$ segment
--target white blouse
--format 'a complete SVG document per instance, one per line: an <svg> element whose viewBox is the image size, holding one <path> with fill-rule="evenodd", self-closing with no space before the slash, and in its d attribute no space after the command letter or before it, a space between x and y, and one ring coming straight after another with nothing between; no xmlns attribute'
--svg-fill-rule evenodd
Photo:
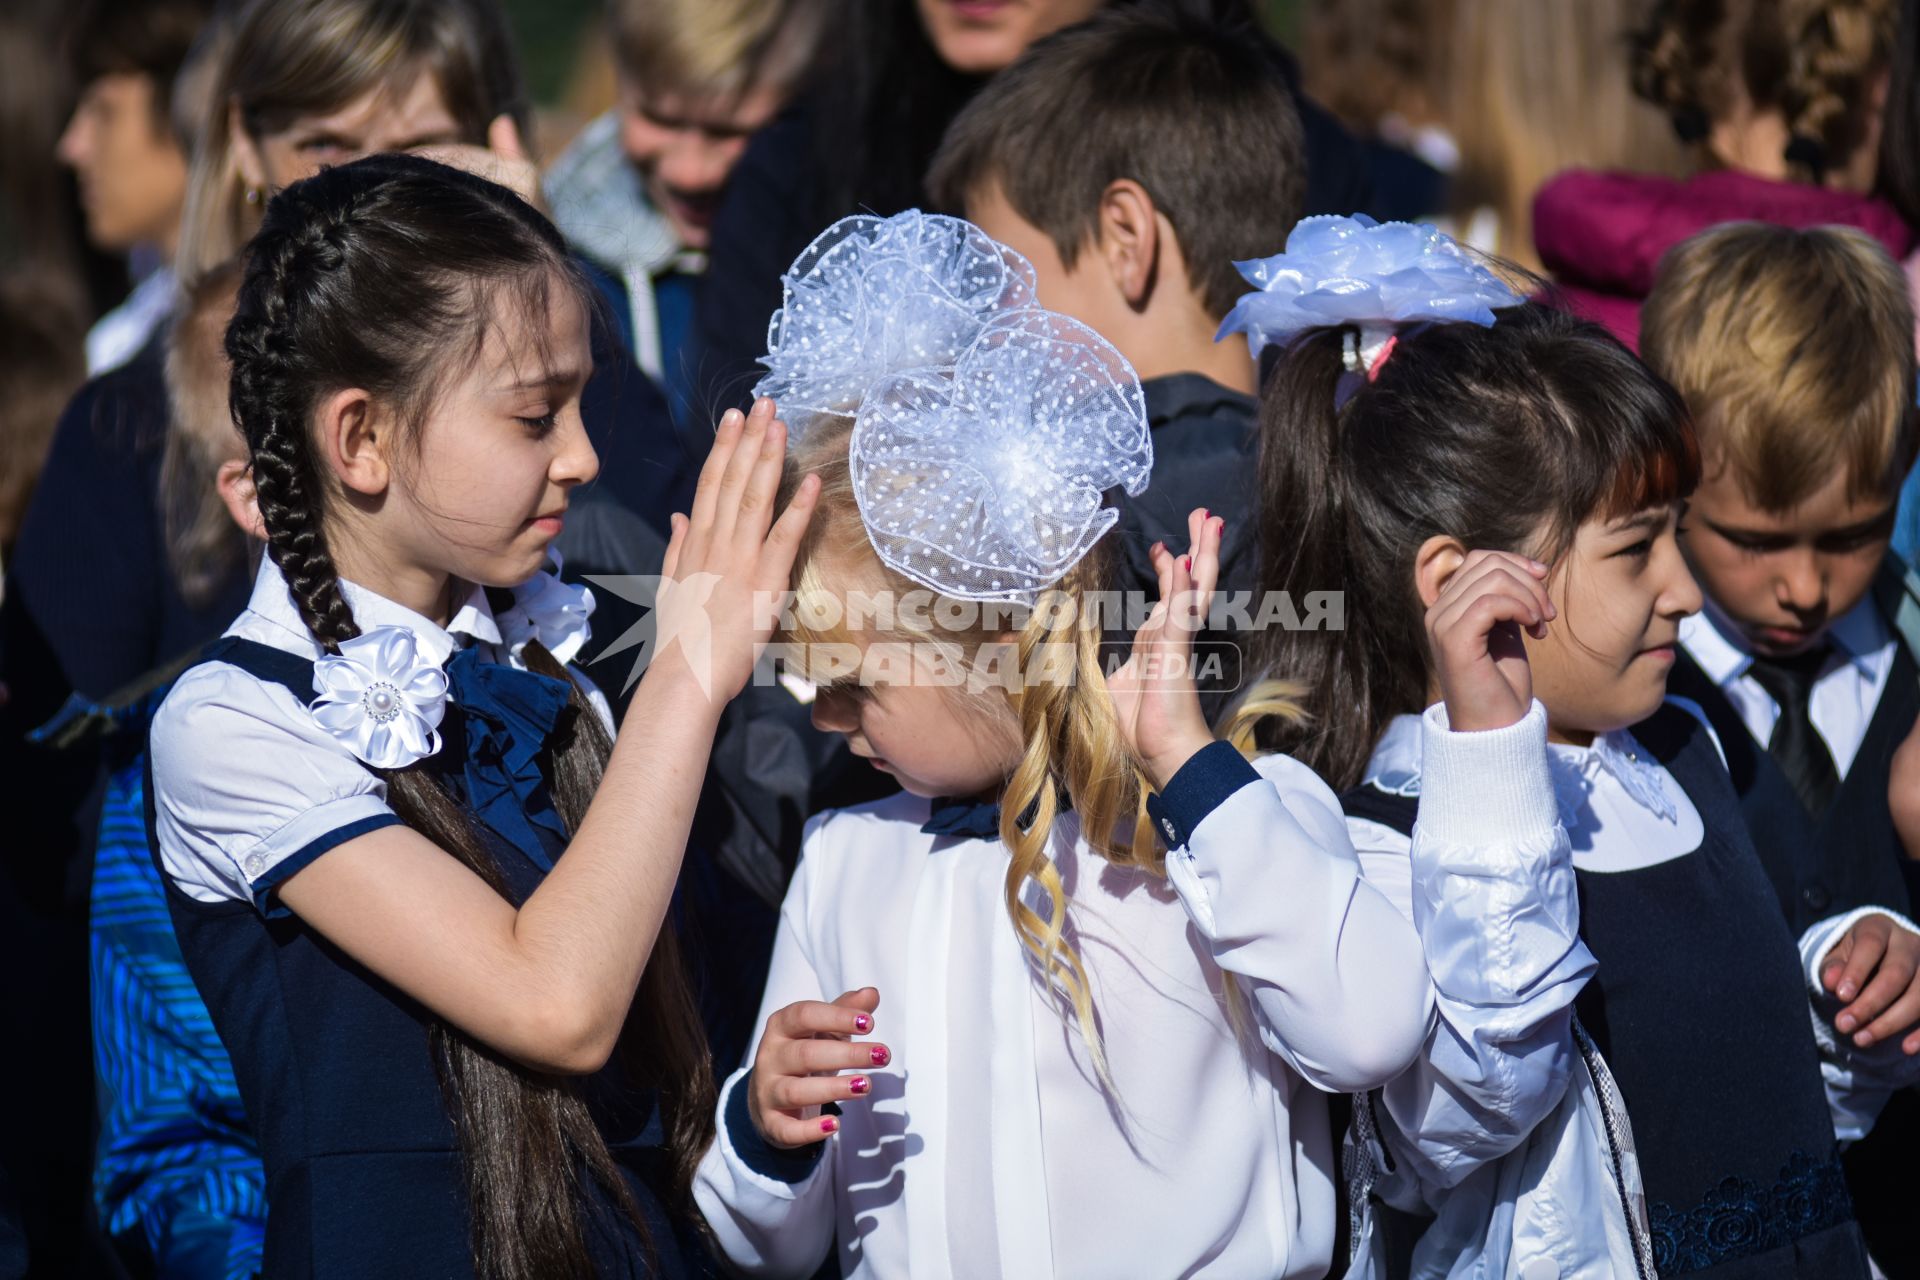
<svg viewBox="0 0 1920 1280"><path fill-rule="evenodd" d="M843 1105L841 1128L812 1172L795 1184L753 1170L723 1125L696 1178L696 1199L730 1261L751 1275L808 1277L836 1242L847 1277L1322 1276L1332 1260L1335 1154L1322 1090L1366 1089L1401 1071L1427 1034L1432 996L1411 924L1360 877L1336 800L1317 776L1288 758L1273 756L1193 827L1164 879L1112 867L1079 840L1071 813L1056 824L1052 852L1071 897L1071 935L1087 968L1117 1095L1100 1090L1076 1028L1036 979L1001 900L1007 853L998 840L925 835L929 802L906 795L815 819L782 914L760 1019L797 1000L828 999L869 984L882 993L873 1038L894 1050L890 1068L872 1071L872 1095ZM1237 1035L1222 990L1238 982L1249 1026ZM744 1077L744 1068L726 1083L720 1114Z"/></svg>
<svg viewBox="0 0 1920 1280"><path fill-rule="evenodd" d="M161 864L179 889L199 902L251 901L267 911L275 885L353 835L396 822L383 780L315 719L306 701L229 663L211 662L192 668L177 681L157 713L150 732L155 828ZM340 585L359 628L402 627L411 632L420 662L440 666L463 644L482 645L486 659L514 664L525 637L539 635L566 662L589 636L590 593L563 587L544 572L515 592L515 609L497 619L482 587L456 583L459 605L444 629L405 607L349 582ZM276 566L263 556L248 607L226 632L312 661L326 654L307 629ZM610 730L614 722L603 694L576 671L573 675ZM563 641L555 630L562 625L571 633Z"/></svg>

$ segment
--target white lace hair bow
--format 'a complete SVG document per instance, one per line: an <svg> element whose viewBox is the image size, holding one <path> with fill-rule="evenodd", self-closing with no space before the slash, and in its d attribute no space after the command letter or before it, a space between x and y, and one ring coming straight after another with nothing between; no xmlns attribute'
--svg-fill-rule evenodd
<svg viewBox="0 0 1920 1280"><path fill-rule="evenodd" d="M1122 355L1085 325L1037 306L1031 264L962 220L910 211L888 219L848 217L827 230L798 258L784 280L784 305L770 324L766 375L754 393L774 397L798 437L821 415L855 416L849 448L853 487L870 540L884 563L917 583L958 599L1032 601L1070 569L1119 518L1101 499L1110 487L1141 493L1151 472L1152 448L1139 379Z"/></svg>

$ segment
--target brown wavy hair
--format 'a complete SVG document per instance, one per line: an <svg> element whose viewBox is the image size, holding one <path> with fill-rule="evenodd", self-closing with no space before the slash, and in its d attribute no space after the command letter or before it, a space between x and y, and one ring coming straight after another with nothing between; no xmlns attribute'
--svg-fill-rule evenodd
<svg viewBox="0 0 1920 1280"><path fill-rule="evenodd" d="M554 228L507 189L419 157L373 156L291 185L272 200L250 249L236 312L227 333L233 417L247 441L268 547L310 632L329 652L359 634L330 553L327 531L328 493L312 440L310 417L323 394L342 385L366 388L416 429L426 402L457 360L475 355L495 307L517 305L542 316L562 291L590 306L591 293ZM439 1020L429 1035L467 1172L473 1254L479 1274L492 1280L540 1280L593 1274L583 1221L587 1206L583 1169L649 1244L646 1226L574 1081L525 1068ZM670 923L661 929L622 1037L619 1061L642 1083L659 1089L682 1200L713 1129L714 1084L708 1051ZM583 819L610 754L611 737L575 682L539 643L527 645L528 667L569 682L569 715L551 749L554 803L570 833ZM507 897L495 859L472 814L422 770L383 771L394 811Z"/></svg>
<svg viewBox="0 0 1920 1280"><path fill-rule="evenodd" d="M1744 101L1757 111L1778 110L1792 137L1786 157L1789 173L1799 181L1818 182L1827 170L1839 167L1867 141L1875 122L1871 89L1876 77L1889 68L1899 16L1897 0L1660 0L1633 38L1632 81L1636 94L1666 112L1685 142L1702 142L1713 122L1728 118Z"/></svg>

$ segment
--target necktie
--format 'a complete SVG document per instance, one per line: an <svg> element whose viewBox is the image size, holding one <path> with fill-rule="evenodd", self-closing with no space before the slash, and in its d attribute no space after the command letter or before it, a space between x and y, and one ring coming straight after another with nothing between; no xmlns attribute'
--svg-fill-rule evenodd
<svg viewBox="0 0 1920 1280"><path fill-rule="evenodd" d="M1810 698L1814 683L1832 650L1825 645L1784 660L1755 657L1748 672L1777 703L1779 711L1767 750L1788 777L1800 801L1812 817L1821 818L1831 802L1840 782L1831 754L1811 721Z"/></svg>

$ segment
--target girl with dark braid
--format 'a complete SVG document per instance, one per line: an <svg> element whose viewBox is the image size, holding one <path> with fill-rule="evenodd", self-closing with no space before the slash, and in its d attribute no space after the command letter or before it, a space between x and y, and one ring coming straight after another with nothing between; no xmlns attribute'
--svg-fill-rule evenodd
<svg viewBox="0 0 1920 1280"><path fill-rule="evenodd" d="M722 420L690 516L674 516L665 576L713 584L701 603L669 585L658 606L660 635L703 637L657 651L630 705L644 732L613 741L606 699L568 664L585 641L592 598L541 571L573 493L599 466L580 417L591 296L553 227L507 189L418 157L374 156L295 183L274 197L254 238L228 342L233 417L246 439L268 547L248 609L168 696L152 727L151 833L183 952L233 1061L268 1173L267 1276L680 1276L697 1270L698 1248L679 1212L713 1120L712 1070L666 918L719 711L745 683L763 627L750 597L784 585L818 487L809 481L773 520L786 437L768 402Z"/></svg>

